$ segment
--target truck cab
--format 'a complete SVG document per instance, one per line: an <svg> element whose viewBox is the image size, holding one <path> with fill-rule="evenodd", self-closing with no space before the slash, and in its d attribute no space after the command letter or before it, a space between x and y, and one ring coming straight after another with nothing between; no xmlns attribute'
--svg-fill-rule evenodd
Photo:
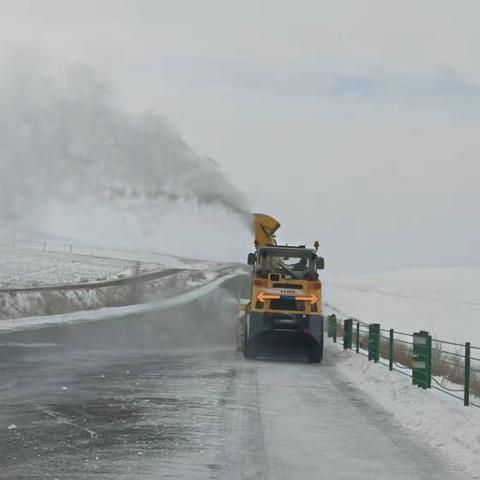
<svg viewBox="0 0 480 480"><path fill-rule="evenodd" d="M321 283L316 269L323 267L323 258L318 258L315 251L301 247L292 247L271 246L258 249L253 266L252 301L252 311L277 313L308 314L319 314L321 302Z"/></svg>
<svg viewBox="0 0 480 480"><path fill-rule="evenodd" d="M283 345L298 344L304 346L309 362L321 362L323 350L322 287L317 270L324 269L324 259L317 256L318 241L313 249L302 246L279 246L273 242L269 244L257 245L257 251L248 255L248 263L252 268L252 280L251 299L246 309L246 314L242 322L241 333L243 337L241 344L245 358L255 358L263 345Z"/></svg>

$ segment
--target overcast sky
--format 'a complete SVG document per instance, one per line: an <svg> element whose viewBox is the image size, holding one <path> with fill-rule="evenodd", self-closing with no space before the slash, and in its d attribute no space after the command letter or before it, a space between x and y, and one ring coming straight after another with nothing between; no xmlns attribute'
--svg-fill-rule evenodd
<svg viewBox="0 0 480 480"><path fill-rule="evenodd" d="M248 195L252 209L275 215L283 224L280 239L291 242L320 240L322 250L334 270L358 270L425 265L460 265L480 263L479 181L480 121L479 0L330 1L272 1L50 0L0 0L0 47L24 45L60 60L86 63L99 69L111 82L128 110L154 110L165 114L189 144L200 153L214 158L236 186Z"/></svg>

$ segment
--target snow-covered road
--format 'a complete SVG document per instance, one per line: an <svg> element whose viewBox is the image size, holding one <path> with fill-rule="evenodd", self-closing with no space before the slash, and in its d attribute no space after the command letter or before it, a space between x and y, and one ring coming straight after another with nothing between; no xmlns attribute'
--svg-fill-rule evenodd
<svg viewBox="0 0 480 480"><path fill-rule="evenodd" d="M224 293L213 298L181 308L175 312L162 312L154 318L142 316L104 325L97 323L70 325L0 335L0 453L2 460L1 479L29 478L110 479L154 479L158 478L203 479L445 479L452 480L469 478L449 465L433 450L422 444L421 439L401 428L383 409L345 377L337 367L335 357L328 354L321 366L304 363L303 355L262 358L255 362L243 360L230 345L230 329L223 318L213 321L215 329L204 335L195 334L198 348L189 347L185 331L195 323L200 327L217 307L225 297ZM167 321L179 327L160 333L162 324Z"/></svg>
<svg viewBox="0 0 480 480"><path fill-rule="evenodd" d="M242 376L247 376L254 380L249 386L250 400L258 409L258 419L256 432L264 449L264 463L259 466L258 476L251 476L246 478L298 479L328 478L339 479L418 479L461 478L455 470L442 462L434 452L425 448L420 441L395 424L383 409L343 377L328 357L320 368L306 364L299 360L281 361L261 361L254 363L239 362L238 367L241 373L237 378L241 381ZM232 478L245 478L240 475Z"/></svg>

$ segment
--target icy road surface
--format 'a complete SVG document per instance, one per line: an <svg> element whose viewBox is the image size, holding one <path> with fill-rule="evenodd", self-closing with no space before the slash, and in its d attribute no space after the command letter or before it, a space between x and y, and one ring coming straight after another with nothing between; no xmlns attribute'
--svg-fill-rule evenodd
<svg viewBox="0 0 480 480"><path fill-rule="evenodd" d="M0 450L2 479L43 479L47 478L90 479L339 479L468 479L443 462L436 453L422 445L419 440L393 423L390 417L339 373L333 360L327 358L321 366L309 365L296 355L287 359L271 358L254 362L243 360L232 348L186 349L133 349L100 347L100 342L81 346L90 324L71 327L68 335L55 329L2 335L0 366ZM74 335L71 328L80 329Z"/></svg>

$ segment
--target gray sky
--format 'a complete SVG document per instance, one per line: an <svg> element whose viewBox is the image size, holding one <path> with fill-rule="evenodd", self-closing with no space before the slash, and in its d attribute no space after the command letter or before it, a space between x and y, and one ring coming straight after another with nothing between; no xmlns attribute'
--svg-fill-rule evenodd
<svg viewBox="0 0 480 480"><path fill-rule="evenodd" d="M154 110L164 113L194 149L217 160L235 185L248 194L252 208L275 215L283 224L280 238L290 242L319 240L329 265L335 270L399 267L413 265L451 265L480 263L478 207L480 200L478 154L480 150L480 38L478 1L406 0L401 2L375 1L273 1L49 0L0 0L0 46L19 45L36 48L55 59L86 63L99 69L110 81L126 107L132 110Z"/></svg>

